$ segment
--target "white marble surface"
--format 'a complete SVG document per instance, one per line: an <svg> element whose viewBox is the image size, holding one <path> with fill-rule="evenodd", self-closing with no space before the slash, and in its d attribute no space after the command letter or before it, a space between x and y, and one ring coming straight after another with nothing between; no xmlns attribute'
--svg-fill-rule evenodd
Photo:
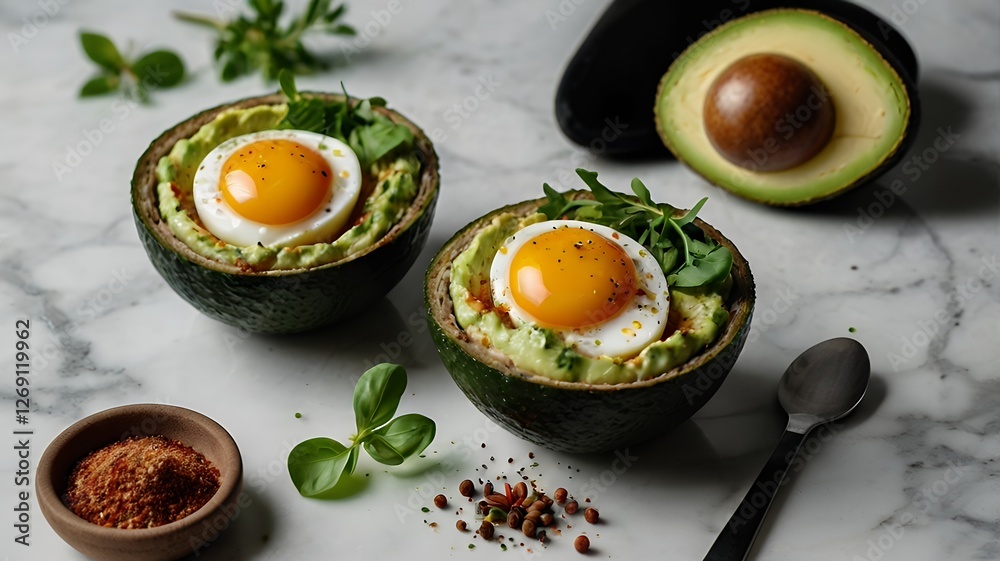
<svg viewBox="0 0 1000 561"><path fill-rule="evenodd" d="M960 135L920 176L897 167L873 189L861 189L830 204L802 211L771 209L726 196L675 162L620 163L603 160L566 142L553 122L552 101L560 71L606 3L584 0L553 30L545 15L560 2L402 1L402 11L380 28L371 13L387 6L384 0L352 0L349 21L379 34L347 67L301 82L306 87L332 90L340 79L357 95L381 95L428 130L441 129L442 194L428 247L406 279L371 314L349 325L294 337L247 336L198 314L170 290L151 267L136 237L127 199L133 163L148 142L164 128L207 106L270 90L254 76L225 86L213 79L208 36L167 18L167 7L152 3L62 0L63 5L16 54L6 43L0 50L4 133L0 138L0 304L5 373L12 371L15 318L30 318L35 356L30 420L34 461L57 432L81 417L115 405L138 402L174 403L204 412L228 428L242 448L252 504L217 543L202 553L204 559L417 559L530 557L523 549L505 552L453 530L454 513L412 514L398 520L397 506L441 486L442 474L434 462L450 457L464 468L443 475L451 488L492 455L526 466L529 450L537 452L539 484L588 491L606 521L589 530L598 558L701 559L776 443L783 423L775 398L777 379L799 351L825 338L851 335L865 344L873 360L873 384L859 411L814 445L771 511L751 558L765 560L921 560L1000 559L1000 375L997 370L1000 296L995 267L999 251L1000 8L995 0L880 0L869 3L881 14L912 12L900 26L921 57L924 125L912 155L932 147L940 127ZM582 164L597 170L614 186L640 175L660 199L682 204L711 196L703 215L735 241L751 262L759 293L751 340L719 394L690 422L661 439L630 450L633 466L614 475L614 455L576 457L539 450L490 425L459 393L438 360L419 313L421 272L433 253L460 225L497 206L539 195L541 185ZM364 490L344 500L324 502L299 498L283 466L290 445L312 435L349 436L351 378L387 351L411 373L402 409L430 414L440 425L426 465L386 470L363 458ZM113 97L78 101L74 93L90 72L76 42L80 28L92 28L146 47L169 45L181 51L193 76L182 88L154 93L150 107L117 106ZM31 547L13 543L13 387L11 375L3 377L0 452L0 555L13 560L82 559L51 531L32 502ZM52 166L106 118L114 127L59 181ZM33 1L0 4L0 29L5 37L42 8ZM532 555L573 559L570 541L579 526ZM493 89L465 118L449 110L475 94L482 79ZM881 208L875 193L900 179L907 192ZM209 4L188 0L183 8L212 11ZM402 348L393 343L404 333L414 340ZM859 218L859 209L870 209L876 219Z"/></svg>

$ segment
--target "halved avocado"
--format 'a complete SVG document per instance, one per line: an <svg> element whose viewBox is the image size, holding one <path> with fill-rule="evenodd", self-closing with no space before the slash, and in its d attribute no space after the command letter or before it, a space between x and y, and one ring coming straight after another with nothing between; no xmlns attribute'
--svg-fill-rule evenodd
<svg viewBox="0 0 1000 561"><path fill-rule="evenodd" d="M673 62L689 45L715 28L744 15L777 8L805 8L823 13L849 25L864 37L888 60L908 75L911 83L916 83L918 71L916 56L906 39L888 22L867 9L847 0L700 0L696 2L665 2L661 0L615 0L603 13L566 66L555 97L555 115L561 130L572 141L602 155L624 157L669 155L658 135L650 112L660 80ZM564 15L558 11L548 11L547 16L554 27L561 25Z"/></svg>
<svg viewBox="0 0 1000 561"><path fill-rule="evenodd" d="M474 221L453 236L433 259L425 277L425 296L430 332L443 362L458 386L479 410L517 436L544 447L569 452L589 452L610 450L642 441L671 429L690 417L712 397L734 365L748 334L755 296L753 279L747 262L734 245L718 231L699 219L694 222L705 234L728 248L733 254L732 286L726 306L731 317L717 340L685 363L655 378L625 384L597 385L557 381L514 366L509 357L469 337L457 323L449 290L451 265L481 229L499 215L508 212L518 216L529 216L547 201L543 198L519 203L496 210ZM590 196L577 191L575 197Z"/></svg>
<svg viewBox="0 0 1000 561"><path fill-rule="evenodd" d="M745 198L773 205L802 205L826 199L876 178L899 160L915 137L919 112L915 86L909 82L909 74L900 71L852 27L820 13L808 10L771 10L750 15L725 24L689 47L674 63L662 79L655 106L656 124L661 138L674 155L712 183ZM741 88L740 92L754 90L756 114L776 116L748 126L732 127L732 134L756 134L762 140L736 157L717 146L708 102L720 91L715 80L723 80L750 56L761 55L792 60L807 69L822 84L809 99L783 109L775 107L787 81L769 70L761 73L757 87ZM814 109L822 103L832 104L834 116L832 135L812 157L784 169L768 171L763 164L782 150L777 146L786 141L794 150L800 130L807 130L810 120L821 113Z"/></svg>
<svg viewBox="0 0 1000 561"><path fill-rule="evenodd" d="M411 129L415 136L415 147L422 164L417 196L406 213L384 237L370 247L336 262L309 268L258 272L246 270L199 255L176 237L161 218L158 208L156 167L161 157L167 155L177 141L189 137L224 110L285 102L283 95L267 95L225 104L205 111L169 129L153 142L139 160L132 179L131 196L134 218L140 239L153 265L165 280L181 297L211 318L254 332L277 333L297 332L332 324L365 309L381 298L399 282L413 264L424 245L430 230L439 189L438 159L430 141L418 127L394 111L379 107L374 109ZM343 95L310 93L332 101L344 100Z"/></svg>

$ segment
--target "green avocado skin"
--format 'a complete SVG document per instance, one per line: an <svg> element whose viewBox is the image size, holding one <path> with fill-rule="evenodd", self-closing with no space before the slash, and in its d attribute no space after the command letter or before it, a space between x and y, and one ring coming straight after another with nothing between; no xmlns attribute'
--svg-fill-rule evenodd
<svg viewBox="0 0 1000 561"><path fill-rule="evenodd" d="M455 382L471 402L485 415L514 434L537 445L554 450L575 453L609 451L647 440L681 424L707 403L721 385L741 352L750 324L749 317L730 343L708 362L684 374L651 386L601 390L573 389L538 384L519 377L504 374L476 360L451 340L433 317L428 313L430 331L442 360Z"/></svg>
<svg viewBox="0 0 1000 561"><path fill-rule="evenodd" d="M426 242L433 218L438 192L436 187L418 217L405 229L388 242L356 258L290 274L239 275L213 270L188 260L158 240L133 209L133 214L140 239L153 265L165 280L181 297L206 315L229 325L254 332L267 333L287 333L310 330L337 322L361 311L382 297L398 283L412 266Z"/></svg>
<svg viewBox="0 0 1000 561"><path fill-rule="evenodd" d="M731 242L723 238L734 255L734 284L728 305L734 328L724 330L717 341L669 374L645 381L614 385L589 385L577 383L558 383L544 377L503 372L479 360L452 338L441 322L447 320L434 316L438 302L432 302L432 288L439 280L435 271L450 257L451 245L468 232L477 229L497 215L506 212L522 213L534 211L545 199L539 199L501 208L470 223L447 242L430 264L425 279L425 306L430 333L443 363L458 387L483 414L512 433L543 448L572 453L588 453L615 450L650 439L680 425L708 402L722 384L739 356L748 336L755 302L755 286L749 265ZM697 219L699 227L713 229ZM444 307L452 308L449 299Z"/></svg>

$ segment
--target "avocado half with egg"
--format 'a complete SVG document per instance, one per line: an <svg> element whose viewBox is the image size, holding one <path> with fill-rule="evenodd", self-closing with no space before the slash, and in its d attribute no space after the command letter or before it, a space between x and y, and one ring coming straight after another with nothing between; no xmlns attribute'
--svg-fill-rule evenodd
<svg viewBox="0 0 1000 561"><path fill-rule="evenodd" d="M169 153L177 142L190 137L224 111L285 103L285 97L279 94L250 98L209 109L169 129L153 142L139 160L132 179L131 196L134 217L140 239L153 265L172 289L201 312L224 323L254 332L275 333L297 332L332 324L363 310L381 298L399 282L413 264L425 243L430 229L439 189L438 159L430 141L417 126L399 114L383 107L372 108L410 129L414 135L414 150L421 164L416 196L403 215L386 234L371 245L336 261L311 267L257 271L210 259L196 252L173 233L161 215L158 204L156 168L161 159ZM309 93L326 101L342 101L345 97L335 94Z"/></svg>
<svg viewBox="0 0 1000 561"><path fill-rule="evenodd" d="M747 262L732 243L719 232L698 218L694 222L706 235L729 249L733 256L732 285L724 305L730 317L716 339L687 361L654 378L619 384L595 384L561 381L517 367L509 357L469 336L457 322L454 304L449 290L452 263L473 241L478 233L506 212L524 218L538 211L546 198L521 202L496 210L474 221L453 236L436 255L428 269L425 280L426 308L431 334L443 362L458 386L479 410L512 433L546 448L570 452L589 452L609 450L642 441L671 429L689 418L712 397L734 365L748 334L755 298L753 279ZM590 196L577 191L575 197Z"/></svg>
<svg viewBox="0 0 1000 561"><path fill-rule="evenodd" d="M802 205L824 200L874 179L897 163L916 136L919 112L916 90L905 70L899 68L850 26L818 12L799 9L782 9L759 12L724 24L691 45L674 62L661 81L655 107L656 125L662 140L674 155L710 182L744 198L773 205Z"/></svg>

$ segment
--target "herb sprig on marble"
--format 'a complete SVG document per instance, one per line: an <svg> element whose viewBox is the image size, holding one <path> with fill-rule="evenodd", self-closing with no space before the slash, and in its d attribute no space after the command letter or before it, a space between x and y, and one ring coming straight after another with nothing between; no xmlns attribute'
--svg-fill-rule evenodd
<svg viewBox="0 0 1000 561"><path fill-rule="evenodd" d="M313 438L300 443L291 450L287 461L290 477L301 495L311 497L322 495L335 487L343 476L354 472L361 447L377 462L393 466L422 453L435 437L436 427L434 421L420 414L406 414L393 418L407 384L406 372L403 367L395 364L382 363L366 371L357 382L353 396L353 406L356 419L356 434L349 439L349 446L327 437Z"/></svg>
<svg viewBox="0 0 1000 561"><path fill-rule="evenodd" d="M98 74L92 77L84 84L79 92L79 97L91 97L120 91L139 101L146 101L151 90L159 88L170 88L180 83L185 75L185 66L180 57L171 50L155 50L144 53L133 59L122 53L108 37L98 33L85 31L80 33L81 45L85 54L98 68Z"/></svg>
<svg viewBox="0 0 1000 561"><path fill-rule="evenodd" d="M332 0L310 0L305 10L283 26L280 20L286 4L280 0L246 0L252 12L249 16L241 14L228 21L222 21L201 15L176 12L175 17L182 21L207 27L217 33L214 57L220 68L220 79L225 82L259 71L267 82L275 81L281 70L288 70L298 74L306 74L325 68L326 64L308 49L302 39L311 32L320 32L332 35L352 36L356 34L353 27L339 22L346 11L345 4L332 6Z"/></svg>
<svg viewBox="0 0 1000 561"><path fill-rule="evenodd" d="M647 248L657 260L665 274L669 285L679 287L696 287L721 281L730 273L733 259L729 250L707 236L692 222L707 200L703 198L690 210L683 212L668 204L654 202L648 188L637 177L631 181L632 196L612 191L598 181L596 172L577 168L577 173L593 194L594 199L570 199L547 184L542 185L548 201L539 210L549 219L569 218L608 226L634 239Z"/></svg>

